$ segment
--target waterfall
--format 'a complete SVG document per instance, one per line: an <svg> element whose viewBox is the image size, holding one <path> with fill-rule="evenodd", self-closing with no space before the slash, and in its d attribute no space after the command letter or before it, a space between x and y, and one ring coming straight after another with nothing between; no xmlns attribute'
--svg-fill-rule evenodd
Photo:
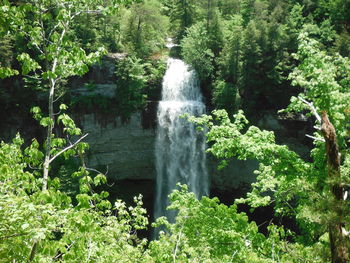
<svg viewBox="0 0 350 263"><path fill-rule="evenodd" d="M199 87L199 82L195 71L190 69L182 60L169 58L168 63L168 67L163 80L162 95L162 99L159 103L157 116L158 120L157 136L155 149L156 157L157 184L154 217L166 216L170 221L174 221L175 212L166 210L166 207L169 205L168 196L175 187L178 182L188 185L189 190L195 193L198 198L204 195L208 195L208 178L206 166L205 147L206 146L204 134L196 130L194 124L181 116L185 113L196 116L205 113L205 107Z"/></svg>

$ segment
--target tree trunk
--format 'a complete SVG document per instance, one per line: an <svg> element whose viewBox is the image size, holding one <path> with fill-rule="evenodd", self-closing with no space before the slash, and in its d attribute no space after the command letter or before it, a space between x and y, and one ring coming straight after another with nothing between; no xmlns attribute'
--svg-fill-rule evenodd
<svg viewBox="0 0 350 263"><path fill-rule="evenodd" d="M46 191L48 188L48 183L49 171L51 159L52 139L54 124L55 123L53 106L54 102L54 95L57 82L57 79L53 78L54 77L49 77L49 104L48 102L49 118L50 120L47 128L45 156L43 167L43 182L42 191ZM55 73L58 62L58 58L57 58L61 49L62 42L66 32L66 28L64 28L61 33L61 34L56 51L55 57L52 64L51 71L53 73ZM66 26L68 27L69 22L67 22ZM48 61L46 58L46 63L48 63Z"/></svg>
<svg viewBox="0 0 350 263"><path fill-rule="evenodd" d="M211 18L211 11L212 13L211 6L211 0L207 0L207 24L206 28L209 33L210 22Z"/></svg>
<svg viewBox="0 0 350 263"><path fill-rule="evenodd" d="M347 237L343 234L345 211L344 189L340 181L341 174L340 171L340 155L337 143L337 140L335 128L329 120L326 112L324 110L322 113L322 123L321 130L325 140L326 144L326 150L328 171L328 175L331 182L331 190L333 195L334 201L333 207L335 214L335 220L329 223L329 232L331 252L332 259L332 263L349 263L349 253Z"/></svg>
<svg viewBox="0 0 350 263"><path fill-rule="evenodd" d="M47 128L46 143L45 156L43 168L43 182L42 191L46 191L48 182L50 164L51 152L51 142L54 124L53 99L54 100L55 81L52 78L50 82L49 103L48 107L49 109L49 115L50 121Z"/></svg>

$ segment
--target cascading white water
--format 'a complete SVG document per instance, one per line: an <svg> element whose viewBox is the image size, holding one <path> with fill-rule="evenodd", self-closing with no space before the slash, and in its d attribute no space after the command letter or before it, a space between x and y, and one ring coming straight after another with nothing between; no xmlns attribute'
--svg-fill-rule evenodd
<svg viewBox="0 0 350 263"><path fill-rule="evenodd" d="M204 134L197 131L193 123L182 117L185 113L196 116L205 113L205 107L202 96L200 92L198 79L194 70L190 70L188 66L181 60L169 58L168 63L168 67L163 80L162 97L158 107L158 126L156 144L156 159L157 181L155 208L154 217L166 216L170 221L174 220L175 213L165 209L169 205L168 196L175 187L178 182L188 185L189 190L195 193L198 198L204 195L208 195L208 178L206 166L205 147L206 146Z"/></svg>

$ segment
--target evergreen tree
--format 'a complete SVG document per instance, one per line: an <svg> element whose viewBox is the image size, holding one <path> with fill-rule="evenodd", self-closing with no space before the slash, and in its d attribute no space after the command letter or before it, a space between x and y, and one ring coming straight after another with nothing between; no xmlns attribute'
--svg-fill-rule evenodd
<svg viewBox="0 0 350 263"><path fill-rule="evenodd" d="M260 96L264 85L264 81L265 75L262 70L263 57L262 48L259 42L261 42L261 33L258 28L256 22L253 20L249 22L249 23L243 33L242 44L243 48L242 53L242 79L240 87L240 94L242 98L242 103L245 109L253 108L252 107L254 103L259 100L259 104L263 107L267 104L266 100Z"/></svg>
<svg viewBox="0 0 350 263"><path fill-rule="evenodd" d="M182 51L182 55L185 62L192 66L197 72L201 80L207 80L211 78L213 73L213 59L214 55L210 48L210 40L206 30L206 24L203 22L199 22L191 27L187 30L187 34L181 42Z"/></svg>
<svg viewBox="0 0 350 263"><path fill-rule="evenodd" d="M7 35L6 37L6 35L1 38L0 39L0 67L11 67L14 58L13 49L13 41L11 37Z"/></svg>
<svg viewBox="0 0 350 263"><path fill-rule="evenodd" d="M171 31L173 32L176 42L180 42L185 35L186 35L186 31L190 26L194 24L196 18L196 14L195 5L196 1L192 0L172 0L172 5L170 13L170 21Z"/></svg>
<svg viewBox="0 0 350 263"><path fill-rule="evenodd" d="M168 23L167 18L160 13L161 7L157 0L148 0L142 3L134 3L127 12L125 9L125 20L122 31L123 41L129 52L133 53L139 57L146 57L163 48L166 35L166 30Z"/></svg>

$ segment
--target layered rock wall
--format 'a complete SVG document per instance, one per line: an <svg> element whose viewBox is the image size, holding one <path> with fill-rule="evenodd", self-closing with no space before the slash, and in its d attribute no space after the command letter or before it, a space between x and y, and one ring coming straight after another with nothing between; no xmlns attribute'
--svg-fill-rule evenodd
<svg viewBox="0 0 350 263"><path fill-rule="evenodd" d="M120 118L116 116L114 121L103 126L96 115L90 114L81 116L80 121L81 126L85 133L90 133L86 140L90 144L90 149L87 160L89 166L98 168L104 171L108 171L108 176L116 180L120 180L129 179L133 180L148 179L154 179L155 170L154 165L154 151L155 131L152 129L143 129L141 122L141 113L134 113L127 123L123 123Z"/></svg>

